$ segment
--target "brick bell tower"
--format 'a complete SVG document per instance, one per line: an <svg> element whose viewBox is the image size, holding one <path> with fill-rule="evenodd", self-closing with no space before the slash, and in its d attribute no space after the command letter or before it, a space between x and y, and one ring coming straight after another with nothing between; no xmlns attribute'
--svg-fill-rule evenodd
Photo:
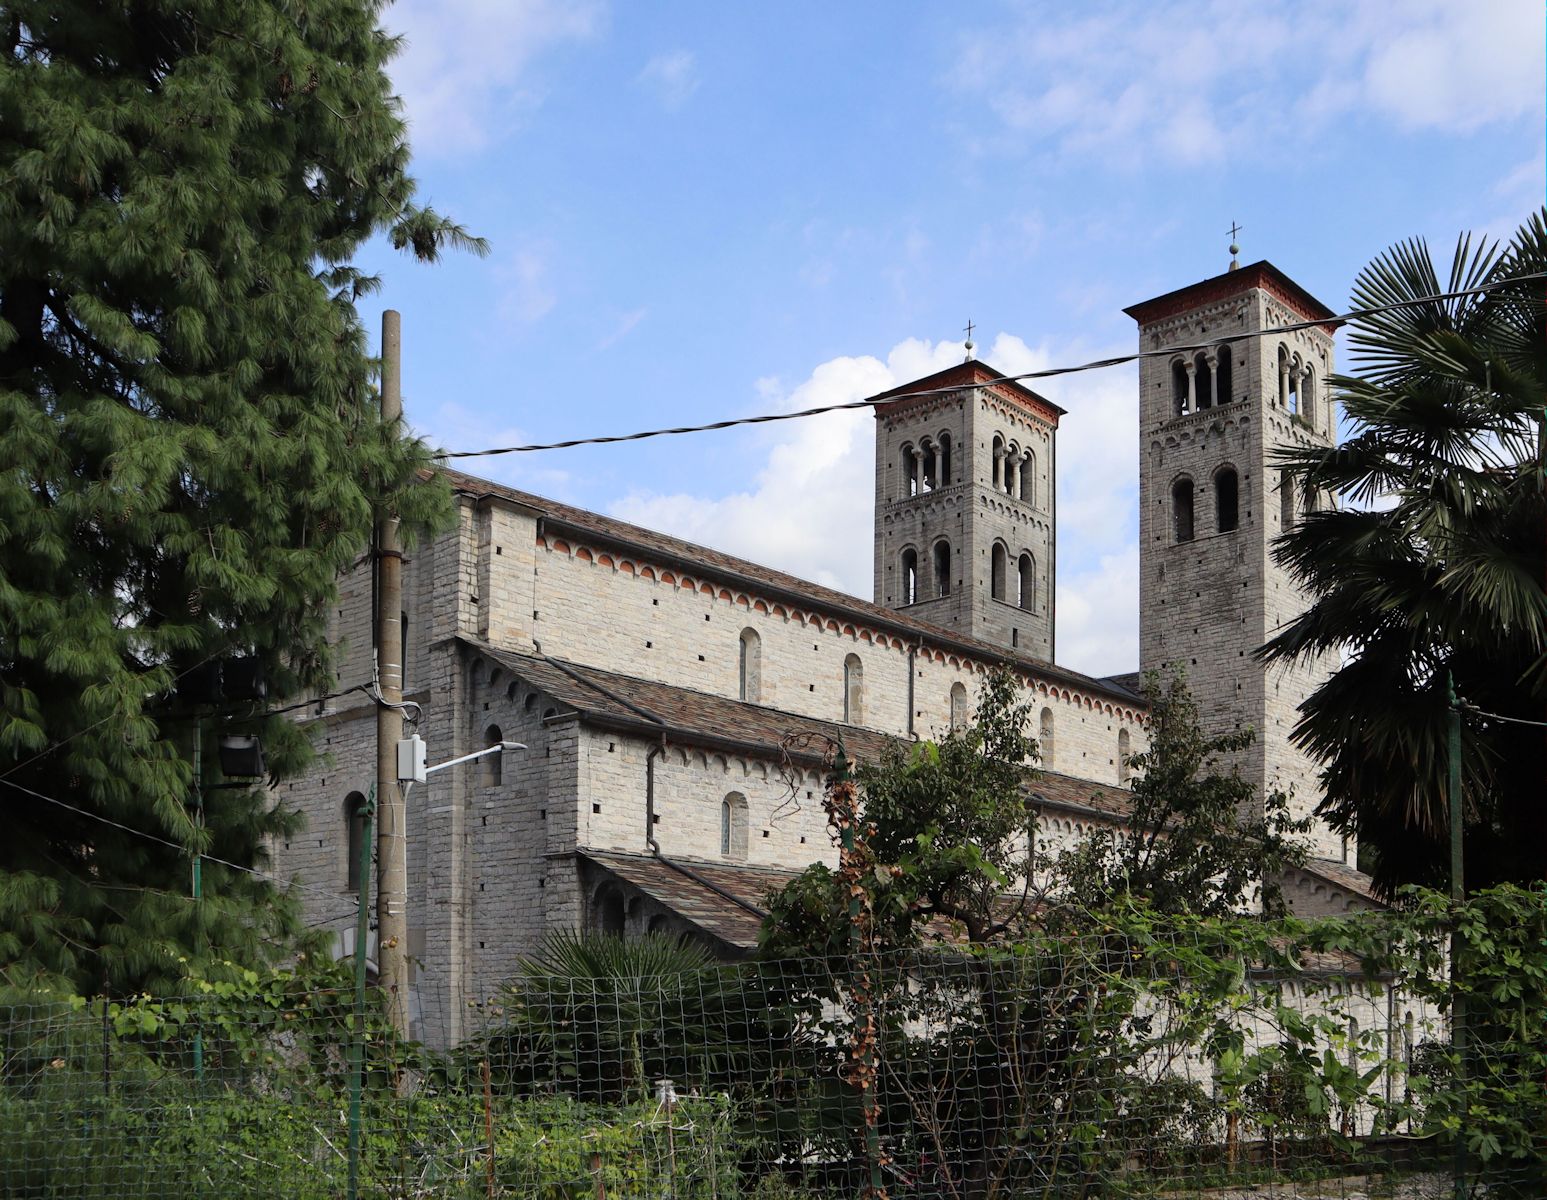
<svg viewBox="0 0 1547 1200"><path fill-rule="evenodd" d="M1319 324L1287 334L1264 331L1334 316L1330 310L1266 260L1239 268L1233 260L1228 272L1124 309L1138 324L1142 352L1177 350L1140 359L1140 658L1144 671L1182 664L1206 727L1215 734L1250 725L1259 736L1238 765L1259 791L1293 790L1292 811L1306 816L1321 799L1315 764L1288 741L1300 704L1337 664L1330 657L1270 670L1253 660L1252 653L1309 602L1271 555L1271 542L1297 519L1303 506L1272 461L1278 447L1331 447L1335 438L1335 411L1326 382L1333 368L1333 324ZM1352 860L1352 849L1318 821L1311 834L1316 857ZM1218 338L1241 336L1223 345L1195 348Z"/></svg>
<svg viewBox="0 0 1547 1200"><path fill-rule="evenodd" d="M882 394L899 398L876 407L874 602L1035 660L1051 662L1054 654L1056 432L1062 409L972 357L965 362Z"/></svg>

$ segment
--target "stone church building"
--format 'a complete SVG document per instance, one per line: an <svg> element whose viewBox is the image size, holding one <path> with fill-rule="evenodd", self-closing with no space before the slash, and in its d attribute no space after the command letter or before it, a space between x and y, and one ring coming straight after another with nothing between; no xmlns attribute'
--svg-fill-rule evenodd
<svg viewBox="0 0 1547 1200"><path fill-rule="evenodd" d="M1014 666L1032 703L1043 759L1035 787L1039 842L1055 849L1096 826L1122 825L1131 755L1144 748L1146 711L1135 674L1095 679L1056 665L1057 430L1079 417L971 358L884 395L876 408L874 592L870 602L677 538L450 470L457 519L446 533L410 551L404 565L405 697L417 703L432 764L505 740L529 747L435 775L409 795L407 846L413 1034L438 1044L456 1043L473 1027L473 1007L493 994L550 928L685 932L730 957L754 948L765 894L814 860L834 861L821 804L823 753L840 734L852 757L874 760L889 740L928 737L969 720L981 678L1001 662ZM1130 307L1145 356L1140 371L1141 670L1182 662L1203 712L1217 731L1250 724L1261 734L1240 769L1260 789L1289 788L1301 813L1318 801L1314 769L1287 739L1298 706L1328 664L1265 671L1251 653L1305 602L1269 552L1299 502L1280 482L1271 453L1284 444L1331 444L1333 429L1331 311L1264 261ZM284 785L279 799L306 814L305 830L273 848L277 871L304 884L312 923L337 929L340 952L352 953L361 801L375 770L375 708L357 691L305 713L325 756L309 778ZM1331 913L1372 903L1346 844L1318 825L1312 866L1287 882L1292 906ZM343 580L332 622L343 684L372 678L371 575L365 569ZM1289 325L1305 326L1196 351L1175 348Z"/></svg>

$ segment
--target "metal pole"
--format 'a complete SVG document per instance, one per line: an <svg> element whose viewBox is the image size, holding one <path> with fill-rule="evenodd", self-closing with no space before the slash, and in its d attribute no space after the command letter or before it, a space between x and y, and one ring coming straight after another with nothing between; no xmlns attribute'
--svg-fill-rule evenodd
<svg viewBox="0 0 1547 1200"><path fill-rule="evenodd" d="M1450 835L1450 891L1452 903L1452 930L1450 942L1450 960L1452 1003L1452 1046L1456 1061L1456 1082L1462 1105L1462 1123L1457 1132L1453 1150L1453 1193L1455 1200L1465 1200L1467 1189L1466 1119L1467 1054L1466 1005L1463 986L1459 976L1462 941L1460 929L1460 909L1465 897L1463 853L1463 821L1460 705L1452 673L1447 672L1448 792Z"/></svg>
<svg viewBox="0 0 1547 1200"><path fill-rule="evenodd" d="M378 897L378 969L390 1023L399 1036L407 1037L406 805L397 779L396 748L404 730L400 708L403 678L400 614L402 610L401 561L398 518L386 505L376 521L376 645L379 694L377 712L377 799L379 808ZM402 412L401 387L401 320L399 312L387 309L382 316L381 417L389 437L398 438Z"/></svg>
<svg viewBox="0 0 1547 1200"><path fill-rule="evenodd" d="M366 984L366 949L369 928L372 828L376 805L376 786L372 784L363 806L358 871L359 886L354 954L354 981L353 1026L349 1050L348 1177L347 1200L358 1200L361 1135L361 1111L365 1041Z"/></svg>
<svg viewBox="0 0 1547 1200"><path fill-rule="evenodd" d="M196 832L204 827L202 787L202 720L196 717L194 727L194 741L192 755L193 777L194 817ZM196 845L191 867L191 895L194 902L194 918L196 926L200 919L199 909L202 896L202 855ZM194 1032L192 1050L195 1081L202 1083L204 1074L204 1063L202 1030L196 1023Z"/></svg>
<svg viewBox="0 0 1547 1200"><path fill-rule="evenodd" d="M877 1197L884 1195L881 1173L881 1157L874 1092L875 1065L874 1054L873 981L868 978L868 968L856 970L855 980L865 1011L862 1019L867 1027L863 1046L861 1094L870 1182L866 1196ZM859 820L858 807L850 780L849 762L840 737L834 764L834 777L846 808L842 830L842 843L845 861L851 859L856 847L856 829ZM849 903L849 936L852 965L858 968L858 958L862 951L860 926L863 902L852 887Z"/></svg>

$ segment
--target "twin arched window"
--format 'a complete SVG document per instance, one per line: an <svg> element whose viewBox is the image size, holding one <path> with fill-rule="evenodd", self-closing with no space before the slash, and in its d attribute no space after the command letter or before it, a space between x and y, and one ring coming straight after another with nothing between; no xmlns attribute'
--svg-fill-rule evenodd
<svg viewBox="0 0 1547 1200"><path fill-rule="evenodd" d="M910 498L949 485L952 479L951 453L952 443L950 435L943 432L934 438L923 438L919 444L905 443L900 449L902 486L901 493L903 498Z"/></svg>
<svg viewBox="0 0 1547 1200"><path fill-rule="evenodd" d="M760 637L754 629L747 627L742 630L739 637L738 656L738 696L740 700L753 703L760 701Z"/></svg>
<svg viewBox="0 0 1547 1200"><path fill-rule="evenodd" d="M1172 364L1173 414L1177 416L1231 403L1233 398L1232 348L1222 345L1216 351L1199 351L1190 359L1175 359Z"/></svg>
<svg viewBox="0 0 1547 1200"><path fill-rule="evenodd" d="M736 861L745 861L748 853L748 811L747 800L742 793L732 791L723 798L721 808L721 856Z"/></svg>

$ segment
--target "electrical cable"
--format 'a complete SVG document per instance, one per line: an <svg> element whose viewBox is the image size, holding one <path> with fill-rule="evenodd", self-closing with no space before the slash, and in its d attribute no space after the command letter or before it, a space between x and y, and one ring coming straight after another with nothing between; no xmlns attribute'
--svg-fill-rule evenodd
<svg viewBox="0 0 1547 1200"><path fill-rule="evenodd" d="M114 712L48 745L30 757L13 765L0 774L0 780L4 780L16 772L52 753L74 739L91 731L121 714ZM199 669L228 651L230 647L222 647L201 660L191 665L173 677L174 684L189 674Z"/></svg>
<svg viewBox="0 0 1547 1200"><path fill-rule="evenodd" d="M1543 728L1547 728L1547 721L1540 721L1508 716L1494 713L1483 710L1469 703L1463 702L1459 706L1464 710L1489 719L1515 724Z"/></svg>
<svg viewBox="0 0 1547 1200"><path fill-rule="evenodd" d="M1353 310L1326 318L1302 321L1246 333L1225 335L1214 339L1099 359L1084 363L996 377L976 386L1049 378L1108 368L1152 358L1170 357L1249 340L1330 325L1339 325L1392 311L1481 294L1509 285L1547 280L1547 271L1508 278L1470 288ZM535 452L628 442L660 437L715 431L729 428L805 418L831 412L882 406L903 400L950 394L964 390L960 384L947 387L893 392L865 399L813 407L794 412L765 414L723 420L697 425L653 429L626 434L577 438L549 443L520 445L479 450L445 451L431 455L432 459L445 460Z"/></svg>
<svg viewBox="0 0 1547 1200"><path fill-rule="evenodd" d="M190 848L169 839L92 812L18 783L10 783L5 786L66 810L173 849L186 855ZM208 854L200 854L200 859L285 887L293 887L318 895L325 896L331 901L337 901L337 891L282 878L278 875L246 866Z"/></svg>

